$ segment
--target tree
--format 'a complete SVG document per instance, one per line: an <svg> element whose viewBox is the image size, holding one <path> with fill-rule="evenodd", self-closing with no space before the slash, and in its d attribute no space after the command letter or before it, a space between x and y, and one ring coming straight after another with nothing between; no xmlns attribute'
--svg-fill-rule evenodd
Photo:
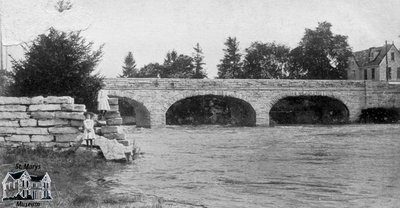
<svg viewBox="0 0 400 208"><path fill-rule="evenodd" d="M194 78L195 74L195 67L193 63L193 58L187 55L178 54L174 49L166 54L163 65L156 63L151 63L141 68L137 76L137 77L144 78L156 77L165 78Z"/></svg>
<svg viewBox="0 0 400 208"><path fill-rule="evenodd" d="M71 9L73 5L70 1L59 0L59 2L58 0L55 6L54 6L57 11L61 13L63 12Z"/></svg>
<svg viewBox="0 0 400 208"><path fill-rule="evenodd" d="M307 70L302 60L303 56L303 52L304 54L302 47L297 47L293 49L292 49L289 54L289 61L287 73L287 78L290 79L307 79Z"/></svg>
<svg viewBox="0 0 400 208"><path fill-rule="evenodd" d="M119 75L120 78L131 78L136 77L137 73L138 73L136 67L136 63L133 57L133 56L132 52L129 52L127 56L125 57L124 64L126 65L121 67L123 68L122 75Z"/></svg>
<svg viewBox="0 0 400 208"><path fill-rule="evenodd" d="M163 66L158 63L149 63L141 68L138 73L136 77L141 78L155 78L159 75L160 75L163 70Z"/></svg>
<svg viewBox="0 0 400 208"><path fill-rule="evenodd" d="M291 60L289 74L289 76L296 78L297 73L301 78L314 79L347 79L346 72L348 58L352 55L351 49L347 42L347 36L332 34L331 29L332 25L326 21L318 24L315 30L306 29L305 34L298 47L294 49L295 51L291 53L290 61Z"/></svg>
<svg viewBox="0 0 400 208"><path fill-rule="evenodd" d="M242 78L259 79L277 79L286 77L285 71L287 66L289 54L290 49L287 46L274 43L269 43L253 42L250 47L246 49L246 54L244 59L243 74Z"/></svg>
<svg viewBox="0 0 400 208"><path fill-rule="evenodd" d="M24 53L24 60L13 61L13 77L14 81L13 88L13 96L36 96L40 95L47 96L70 96L74 98L76 103L81 103L86 105L88 110L95 109L97 93L101 88L103 84L102 82L103 78L98 74L93 73L102 56L102 45L99 49L92 51L93 42L88 42L81 36L80 32L72 32L68 33L55 30L54 28L50 28L48 34L40 34L26 49Z"/></svg>
<svg viewBox="0 0 400 208"><path fill-rule="evenodd" d="M197 78L201 79L207 77L207 76L204 70L203 65L205 65L205 63L203 61L204 58L202 48L201 50L200 46L198 42L194 48L193 48L195 52L192 54L195 67L195 73L193 77L193 78Z"/></svg>
<svg viewBox="0 0 400 208"><path fill-rule="evenodd" d="M226 79L235 78L241 78L242 74L242 68L241 55L239 52L239 42L237 42L236 38L228 37L228 38L224 44L227 48L222 50L225 52L224 57L224 58L220 60L221 64L217 65L218 71L218 78Z"/></svg>
<svg viewBox="0 0 400 208"><path fill-rule="evenodd" d="M8 71L4 69L0 69L0 96L4 96L8 95L10 90L10 86L12 83L12 74Z"/></svg>
<svg viewBox="0 0 400 208"><path fill-rule="evenodd" d="M195 74L194 69L193 58L189 56L181 54L177 55L179 54L177 52L173 50L172 52L168 52L165 60L163 66L164 67L163 72L161 76L167 78L193 78Z"/></svg>

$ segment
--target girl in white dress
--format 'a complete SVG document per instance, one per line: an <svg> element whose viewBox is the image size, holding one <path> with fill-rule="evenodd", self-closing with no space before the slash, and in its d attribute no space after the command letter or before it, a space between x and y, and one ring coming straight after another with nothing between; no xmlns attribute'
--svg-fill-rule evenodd
<svg viewBox="0 0 400 208"><path fill-rule="evenodd" d="M84 125L84 140L86 140L86 144L88 149L90 144L90 148L94 147L93 146L93 141L95 138L94 124L94 120L92 120L92 115L89 113L87 113L86 116L86 118L83 123Z"/></svg>
<svg viewBox="0 0 400 208"><path fill-rule="evenodd" d="M109 102L108 101L109 97L107 96L107 92L104 90L100 90L98 93L98 99L97 97L98 105L98 109L96 110L100 111L101 118L99 119L104 120L104 116L106 112L110 110Z"/></svg>

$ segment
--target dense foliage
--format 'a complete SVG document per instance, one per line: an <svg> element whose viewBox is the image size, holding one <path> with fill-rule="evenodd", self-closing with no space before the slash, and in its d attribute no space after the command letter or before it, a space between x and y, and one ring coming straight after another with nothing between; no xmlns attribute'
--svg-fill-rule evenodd
<svg viewBox="0 0 400 208"><path fill-rule="evenodd" d="M136 77L141 78L157 78L155 77L164 78L202 78L207 77L202 67L203 64L202 59L202 52L200 48L200 50L195 54L195 58L183 54L179 54L174 50L167 53L163 64L155 63L151 63L146 65L140 69L136 76Z"/></svg>
<svg viewBox="0 0 400 208"><path fill-rule="evenodd" d="M369 108L367 109L363 109L360 116L359 121L362 123L395 123L399 121L400 117L399 113L399 109L393 108Z"/></svg>
<svg viewBox="0 0 400 208"><path fill-rule="evenodd" d="M218 65L218 78L229 79L235 78L252 79L342 79L346 79L347 60L352 54L351 49L347 42L347 36L333 34L331 30L332 25L327 22L321 22L314 30L310 29L306 29L303 37L298 46L291 50L289 47L282 44L273 43L253 42L249 47L245 49L244 58L242 62L239 47L239 43L236 38L228 37L225 43L224 56Z"/></svg>
<svg viewBox="0 0 400 208"><path fill-rule="evenodd" d="M193 78L194 74L195 74L194 69L193 58L187 55L179 54L174 50L172 51L167 53L166 57L164 60L163 67L162 71L160 75L163 78Z"/></svg>
<svg viewBox="0 0 400 208"><path fill-rule="evenodd" d="M87 41L81 36L80 32L74 32L66 33L50 28L49 33L39 35L28 47L25 51L25 60L13 61L13 75L14 83L12 88L14 96L70 96L74 98L76 103L85 104L89 110L95 110L97 92L101 89L103 83L102 78L99 74L93 74L95 68L101 59L102 55L102 47L96 50L92 51L93 43Z"/></svg>
<svg viewBox="0 0 400 208"><path fill-rule="evenodd" d="M255 113L253 108L247 103L231 97L216 96L210 95L203 96L196 96L181 100L173 104L166 113L166 121L168 125L195 125L206 124L211 125L215 124L241 126L251 126L255 125Z"/></svg>
<svg viewBox="0 0 400 208"><path fill-rule="evenodd" d="M287 46L274 43L269 43L253 42L250 47L245 50L246 52L244 59L243 73L242 74L243 78L256 79L270 79L285 78L286 74L284 73L288 63L288 55L290 50Z"/></svg>
<svg viewBox="0 0 400 208"><path fill-rule="evenodd" d="M291 66L289 72L289 77L292 78L317 79L346 79L347 77L346 71L348 58L352 55L351 49L347 42L347 36L333 34L331 30L332 25L327 22L322 22L317 26L315 30L307 29L298 47L292 50L290 58L291 62L290 61Z"/></svg>
<svg viewBox="0 0 400 208"><path fill-rule="evenodd" d="M321 96L298 96L296 97L287 97L278 101L271 109L270 114L270 119L277 124L338 124L347 123L349 118L348 110L344 104L340 101L329 97Z"/></svg>
<svg viewBox="0 0 400 208"><path fill-rule="evenodd" d="M138 78L155 78L161 74L163 66L158 63L149 63L141 68L136 76Z"/></svg>
<svg viewBox="0 0 400 208"><path fill-rule="evenodd" d="M9 95L11 89L10 88L10 87L12 83L12 73L6 70L1 70L0 68L0 96L4 96Z"/></svg>

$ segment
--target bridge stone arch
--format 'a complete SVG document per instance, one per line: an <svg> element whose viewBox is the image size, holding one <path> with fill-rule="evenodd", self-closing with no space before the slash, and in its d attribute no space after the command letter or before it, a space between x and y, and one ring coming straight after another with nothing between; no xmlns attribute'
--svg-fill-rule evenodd
<svg viewBox="0 0 400 208"><path fill-rule="evenodd" d="M268 114L271 110L271 108L281 100L288 97L310 96L320 96L332 98L337 100L343 103L343 105L347 108L349 115L349 120L353 122L357 120L360 113L361 109L360 105L355 104L354 97L348 96L343 95L342 93L338 93L333 91L329 92L330 91L289 91L287 92L283 92L276 96L272 97L270 102L267 105L267 110Z"/></svg>
<svg viewBox="0 0 400 208"><path fill-rule="evenodd" d="M179 101L189 98L199 96L204 96L208 95L215 96L227 97L236 99L249 105L255 113L255 117L256 123L260 120L259 114L263 114L261 110L257 108L258 104L250 99L248 99L249 97L243 93L238 92L234 91L184 91L186 92L179 93L172 96L167 99L162 107L161 111L162 113L164 122L166 121L166 117L165 116L169 108L174 104Z"/></svg>
<svg viewBox="0 0 400 208"><path fill-rule="evenodd" d="M139 127L144 127L148 128L151 127L151 114L147 106L142 100L145 100L140 96L135 94L128 91L108 90L108 96L120 99L120 103L123 100L133 107L135 112L136 126Z"/></svg>

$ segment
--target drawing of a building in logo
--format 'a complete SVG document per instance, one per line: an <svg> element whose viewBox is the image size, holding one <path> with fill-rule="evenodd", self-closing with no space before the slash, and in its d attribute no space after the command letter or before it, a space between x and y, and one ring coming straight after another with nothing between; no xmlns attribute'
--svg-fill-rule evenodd
<svg viewBox="0 0 400 208"><path fill-rule="evenodd" d="M3 196L2 200L52 200L51 193L51 181L50 177L47 172L45 174L37 176L30 175L27 170L24 170L16 172L8 172L4 179L2 183L3 189Z"/></svg>

